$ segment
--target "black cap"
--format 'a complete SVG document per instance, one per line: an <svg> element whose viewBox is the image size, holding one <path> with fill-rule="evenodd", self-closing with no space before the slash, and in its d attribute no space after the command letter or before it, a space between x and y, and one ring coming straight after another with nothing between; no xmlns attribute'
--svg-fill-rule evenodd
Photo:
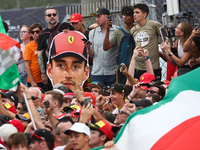
<svg viewBox="0 0 200 150"><path fill-rule="evenodd" d="M115 83L111 85L109 90L111 91L114 90L120 93L124 93L125 96L128 96L132 90L132 87L129 85L127 85L119 83Z"/></svg>
<svg viewBox="0 0 200 150"><path fill-rule="evenodd" d="M0 120L2 123L6 123L10 120L12 119L8 116L4 114L0 114Z"/></svg>
<svg viewBox="0 0 200 150"><path fill-rule="evenodd" d="M144 108L152 105L151 101L147 99L144 98L138 101L132 101L131 99L130 103L133 103L137 106L142 106Z"/></svg>
<svg viewBox="0 0 200 150"><path fill-rule="evenodd" d="M4 93L1 92L2 97L8 98L12 100L15 104L15 108L17 108L18 102L18 98L16 94L12 92L8 92Z"/></svg>
<svg viewBox="0 0 200 150"><path fill-rule="evenodd" d="M55 142L53 134L48 130L44 129L37 129L31 136L31 140L43 140L50 143L54 143Z"/></svg>
<svg viewBox="0 0 200 150"><path fill-rule="evenodd" d="M95 13L91 13L91 16L100 15L105 14L106 15L110 15L109 10L105 8L101 7L97 8Z"/></svg>

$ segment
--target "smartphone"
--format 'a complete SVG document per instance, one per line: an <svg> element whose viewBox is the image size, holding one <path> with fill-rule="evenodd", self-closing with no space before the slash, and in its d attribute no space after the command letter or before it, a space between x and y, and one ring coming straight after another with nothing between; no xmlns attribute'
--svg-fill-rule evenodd
<svg viewBox="0 0 200 150"><path fill-rule="evenodd" d="M124 66L125 65L120 65L120 71L123 71L125 69Z"/></svg>
<svg viewBox="0 0 200 150"><path fill-rule="evenodd" d="M112 21L112 17L110 16L108 16L108 20L111 21ZM112 25L108 25L111 26L112 28Z"/></svg>
<svg viewBox="0 0 200 150"><path fill-rule="evenodd" d="M108 16L108 20L111 21L112 21L112 17L110 16Z"/></svg>
<svg viewBox="0 0 200 150"><path fill-rule="evenodd" d="M84 100L85 108L88 104L89 102L91 105L91 97L85 97Z"/></svg>
<svg viewBox="0 0 200 150"><path fill-rule="evenodd" d="M110 98L109 99L108 105L109 104L112 102Z"/></svg>
<svg viewBox="0 0 200 150"><path fill-rule="evenodd" d="M195 23L194 26L195 28L198 27L196 30L200 30L199 29L199 23Z"/></svg>
<svg viewBox="0 0 200 150"><path fill-rule="evenodd" d="M85 42L89 41L85 38L80 39Z"/></svg>
<svg viewBox="0 0 200 150"><path fill-rule="evenodd" d="M49 101L47 101L49 100L45 101L44 105L46 109L49 108Z"/></svg>

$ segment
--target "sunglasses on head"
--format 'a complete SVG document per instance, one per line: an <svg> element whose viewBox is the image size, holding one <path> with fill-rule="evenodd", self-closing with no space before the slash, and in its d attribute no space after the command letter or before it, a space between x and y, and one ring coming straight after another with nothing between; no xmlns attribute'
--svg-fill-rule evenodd
<svg viewBox="0 0 200 150"><path fill-rule="evenodd" d="M48 17L51 17L53 15L54 18L57 14L55 13L52 14L47 14Z"/></svg>
<svg viewBox="0 0 200 150"><path fill-rule="evenodd" d="M32 96L31 95L31 99L34 100L38 99L38 97Z"/></svg>
<svg viewBox="0 0 200 150"><path fill-rule="evenodd" d="M130 115L121 110L119 110L119 114L123 114L123 113L128 116Z"/></svg>
<svg viewBox="0 0 200 150"><path fill-rule="evenodd" d="M37 31L31 31L31 34L37 33L36 34L40 33L40 30L35 30Z"/></svg>
<svg viewBox="0 0 200 150"><path fill-rule="evenodd" d="M150 92L150 94L158 93L155 91L151 90L147 90L146 93Z"/></svg>

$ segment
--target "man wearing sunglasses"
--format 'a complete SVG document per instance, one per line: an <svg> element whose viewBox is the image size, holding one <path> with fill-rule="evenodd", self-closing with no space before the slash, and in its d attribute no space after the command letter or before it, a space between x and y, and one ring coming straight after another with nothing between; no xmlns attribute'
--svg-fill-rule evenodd
<svg viewBox="0 0 200 150"><path fill-rule="evenodd" d="M34 105L41 117L44 117L44 110L40 107L41 101L41 94L42 94L40 90L36 87L30 87L29 89L30 95L33 101Z"/></svg>
<svg viewBox="0 0 200 150"><path fill-rule="evenodd" d="M58 12L55 8L51 6L47 6L44 12L45 17L44 17L48 27L42 32L39 38L38 47L38 61L40 66L41 76L42 82L46 85L44 90L47 91L52 89L52 86L49 79L48 78L46 72L46 64L48 60L48 56L50 45L52 40L55 35L61 32L65 29L74 30L74 28L69 24L65 22L63 23L58 23Z"/></svg>
<svg viewBox="0 0 200 150"><path fill-rule="evenodd" d="M151 94L153 95L157 95L161 98L159 99L163 99L163 98L165 95L165 89L162 87L158 85L155 84L151 85L151 86L146 92L146 96L151 95Z"/></svg>

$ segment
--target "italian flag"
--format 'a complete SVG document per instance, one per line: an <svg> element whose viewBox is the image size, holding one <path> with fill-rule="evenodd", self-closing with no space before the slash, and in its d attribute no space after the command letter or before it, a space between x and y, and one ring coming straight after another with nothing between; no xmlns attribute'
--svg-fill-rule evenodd
<svg viewBox="0 0 200 150"><path fill-rule="evenodd" d="M109 150L166 150L195 150L200 149L200 78L200 67L188 73L173 79L171 82L167 93L163 100L156 104L138 111L132 114L127 120L122 128L119 132L115 140L115 145ZM101 147L95 149L106 149Z"/></svg>
<svg viewBox="0 0 200 150"><path fill-rule="evenodd" d="M20 56L20 43L16 41L10 37L6 35L4 27L2 21L1 16L0 18L0 57L0 89L1 89L5 90L10 89L17 85L17 84L21 82L21 81L18 70L16 64Z"/></svg>

